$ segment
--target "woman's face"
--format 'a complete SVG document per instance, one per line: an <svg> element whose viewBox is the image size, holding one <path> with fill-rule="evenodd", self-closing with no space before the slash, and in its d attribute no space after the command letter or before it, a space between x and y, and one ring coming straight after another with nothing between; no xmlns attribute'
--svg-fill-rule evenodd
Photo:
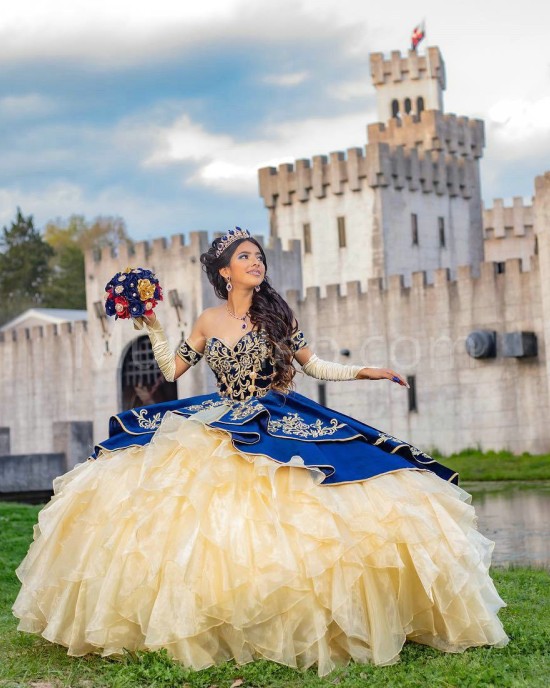
<svg viewBox="0 0 550 688"><path fill-rule="evenodd" d="M229 275L233 285L241 285L247 287L254 287L258 285L263 281L266 271L261 251L252 241L243 241L237 248L233 254L230 261L229 265L219 271L226 280Z"/></svg>

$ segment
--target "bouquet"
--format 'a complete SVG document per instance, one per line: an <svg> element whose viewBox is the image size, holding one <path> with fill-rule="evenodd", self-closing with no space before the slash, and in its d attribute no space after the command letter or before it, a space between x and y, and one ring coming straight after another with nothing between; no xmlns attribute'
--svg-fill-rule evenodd
<svg viewBox="0 0 550 688"><path fill-rule="evenodd" d="M157 278L152 271L142 268L129 268L115 274L105 287L105 308L107 315L122 319L137 318L144 316L151 316L155 307L159 301L163 300L162 289Z"/></svg>

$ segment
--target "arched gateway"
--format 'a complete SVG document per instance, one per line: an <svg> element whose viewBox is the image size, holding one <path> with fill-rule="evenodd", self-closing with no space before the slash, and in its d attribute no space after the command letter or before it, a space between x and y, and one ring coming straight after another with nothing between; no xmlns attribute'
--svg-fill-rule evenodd
<svg viewBox="0 0 550 688"><path fill-rule="evenodd" d="M173 382L167 382L163 376L154 358L151 345L148 336L140 336L131 343L124 353L120 370L121 410L126 410L137 407L177 399L177 384Z"/></svg>

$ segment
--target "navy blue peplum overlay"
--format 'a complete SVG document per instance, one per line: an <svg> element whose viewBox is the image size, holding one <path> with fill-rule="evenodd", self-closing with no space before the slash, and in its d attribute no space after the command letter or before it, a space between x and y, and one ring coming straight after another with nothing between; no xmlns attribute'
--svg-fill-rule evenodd
<svg viewBox="0 0 550 688"><path fill-rule="evenodd" d="M97 445L91 458L96 458L100 450L113 451L131 446L144 446L150 442L168 411L189 419L196 413L212 407L227 407L215 421L202 422L209 426L229 433L235 448L248 454L264 455L279 463L289 463L293 457L300 457L306 466L320 469L326 475L322 485L338 484L365 480L381 474L403 469L423 469L431 471L444 480L458 483L458 475L412 445L320 404L294 391L283 393L272 389L262 398L253 397L243 401L232 401L216 393L136 408L111 417L109 427L109 438Z"/></svg>

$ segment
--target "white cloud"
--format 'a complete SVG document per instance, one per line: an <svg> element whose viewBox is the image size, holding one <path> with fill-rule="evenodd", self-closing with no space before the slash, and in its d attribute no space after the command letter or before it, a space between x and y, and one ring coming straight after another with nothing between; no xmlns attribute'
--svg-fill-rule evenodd
<svg viewBox="0 0 550 688"><path fill-rule="evenodd" d="M226 135L213 135L184 115L177 120L169 127L151 129L151 140L155 149L143 162L144 166L161 167L181 163L199 163L197 168L185 183L197 184L229 192L239 192L245 194L257 193L257 172L260 167L273 166L300 158L363 145L366 141L365 131L366 123L372 120L374 113L359 112L348 115L283 122L265 127L261 137L255 140L241 141Z"/></svg>
<svg viewBox="0 0 550 688"><path fill-rule="evenodd" d="M15 209L19 206L24 214L31 213L35 216L40 217L48 216L54 207L56 210L55 216L69 215L74 212L82 212L77 210L83 204L84 192L78 185L66 182L54 182L41 189L37 189L30 191L25 191L17 187L5 188L0 188L0 222L4 225L9 224L15 215Z"/></svg>
<svg viewBox="0 0 550 688"><path fill-rule="evenodd" d="M508 99L497 102L489 109L487 121L489 136L489 144L495 146L501 158L511 159L547 153L550 158L550 96L536 100Z"/></svg>
<svg viewBox="0 0 550 688"><path fill-rule="evenodd" d="M0 99L0 118L5 119L41 116L55 112L58 108L56 102L52 99L40 94L32 93L18 96L6 96Z"/></svg>
<svg viewBox="0 0 550 688"><path fill-rule="evenodd" d="M124 60L131 60L152 52L166 53L182 39L182 33L199 25L206 25L210 22L222 22L235 16L244 0L208 0L201 2L166 0L157 0L153 3L142 0L112 0L108 2L91 2L87 0L50 0L46 3L35 0L20 0L16 3L7 3L2 9L2 18L0 26L0 37L2 44L2 61L39 56L52 57L75 56L94 59L101 63L117 54Z"/></svg>
<svg viewBox="0 0 550 688"><path fill-rule="evenodd" d="M333 20L311 7L306 7L302 1L280 0L275 4L266 0L207 0L200 2L185 0L157 0L153 3L142 0L112 0L108 3L94 3L84 0L51 0L47 3L39 3L35 0L22 0L5 7L0 21L1 63L43 58L64 59L73 58L111 70L160 58L170 59L176 53L192 52L199 45L220 45L261 42L266 46L315 38L330 41L341 25L333 19L338 15L337 3L331 0ZM348 25L354 21L347 17Z"/></svg>
<svg viewBox="0 0 550 688"><path fill-rule="evenodd" d="M45 185L38 189L26 190L15 185L11 187L0 188L0 226L9 225L15 217L16 208L20 207L24 215L32 214L35 220L35 226L42 227L50 220L58 218L66 218L73 214L80 214L90 219L99 215L124 217L130 233L135 238L150 238L158 234L160 227L173 227L176 203L168 205L162 201L133 191L122 186L116 186L94 193L79 185L68 181L60 181ZM181 231L187 228L184 220L181 226L170 231Z"/></svg>
<svg viewBox="0 0 550 688"><path fill-rule="evenodd" d="M264 82L284 87L289 87L296 86L304 82L309 76L308 71L300 71L302 72L297 72L275 75L269 75L264 78Z"/></svg>
<svg viewBox="0 0 550 688"><path fill-rule="evenodd" d="M364 98L368 95L374 94L374 88L371 83L371 79L370 74L366 75L362 79L350 81L345 81L338 83L330 84L329 89L330 95L342 101L348 101L359 98Z"/></svg>
<svg viewBox="0 0 550 688"><path fill-rule="evenodd" d="M221 151L232 147L234 143L230 136L210 134L199 124L194 123L188 115L183 115L175 121L173 125L166 129L155 127L152 132L159 144L159 148L143 162L145 166L161 166L167 163L178 160L194 161L194 162L212 159Z"/></svg>
<svg viewBox="0 0 550 688"><path fill-rule="evenodd" d="M489 109L488 116L491 121L501 127L500 131L510 139L527 139L535 135L550 132L550 97L546 97L536 101L514 100L504 100L497 103Z"/></svg>

